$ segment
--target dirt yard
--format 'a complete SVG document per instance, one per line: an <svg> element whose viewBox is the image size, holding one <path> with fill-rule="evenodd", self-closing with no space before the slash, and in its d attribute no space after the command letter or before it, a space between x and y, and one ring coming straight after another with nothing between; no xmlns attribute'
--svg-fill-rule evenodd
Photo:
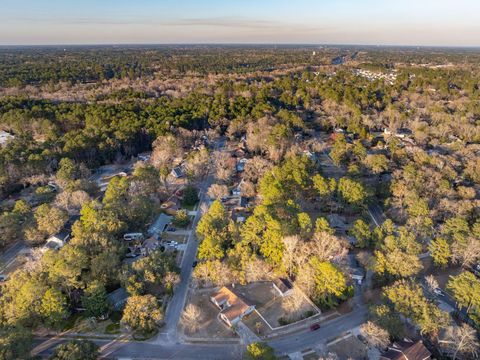
<svg viewBox="0 0 480 360"><path fill-rule="evenodd" d="M359 340L355 336L351 336L348 338L340 341L328 346L328 351L332 352L337 354L340 360L355 359L367 359L367 347Z"/></svg>
<svg viewBox="0 0 480 360"><path fill-rule="evenodd" d="M305 299L301 293L296 291L292 294L283 298L273 288L271 282L257 282L243 286L236 286L235 291L237 292L256 306L256 309L270 325L273 328L295 322L314 315L318 313L316 309Z"/></svg>
<svg viewBox="0 0 480 360"><path fill-rule="evenodd" d="M207 290L202 290L200 291L190 292L188 298L186 309L188 309L189 305L193 305L199 312L189 317L185 311L180 322L182 330L187 337L196 338L235 338L238 336L219 319L217 317L220 311L210 300L210 296L213 291Z"/></svg>

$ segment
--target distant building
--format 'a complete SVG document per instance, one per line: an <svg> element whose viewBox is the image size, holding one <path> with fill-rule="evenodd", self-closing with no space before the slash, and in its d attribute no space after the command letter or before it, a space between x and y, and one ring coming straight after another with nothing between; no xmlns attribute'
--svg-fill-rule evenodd
<svg viewBox="0 0 480 360"><path fill-rule="evenodd" d="M281 297L285 297L291 295L293 292L293 286L289 280L284 278L276 278L272 283L273 288L278 292Z"/></svg>
<svg viewBox="0 0 480 360"><path fill-rule="evenodd" d="M423 344L421 340L414 342L408 339L406 339L403 341L394 342L391 347L389 345L388 351L381 355L379 360L424 360L431 359L431 354L427 348Z"/></svg>
<svg viewBox="0 0 480 360"><path fill-rule="evenodd" d="M229 327L233 326L243 319L247 315L255 310L255 305L249 305L246 301L242 299L230 289L226 287L222 287L219 291L211 296L210 300L221 310L219 316Z"/></svg>

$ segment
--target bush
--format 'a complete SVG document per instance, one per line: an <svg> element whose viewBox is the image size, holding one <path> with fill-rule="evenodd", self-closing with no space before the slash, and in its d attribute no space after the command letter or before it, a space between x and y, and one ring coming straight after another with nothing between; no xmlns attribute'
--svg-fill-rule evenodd
<svg viewBox="0 0 480 360"><path fill-rule="evenodd" d="M185 228L189 225L190 221L190 218L188 214L188 211L184 209L178 210L173 220L173 223L176 227Z"/></svg>
<svg viewBox="0 0 480 360"><path fill-rule="evenodd" d="M185 187L182 201L182 205L187 206L194 206L198 201L199 200L198 195L198 190L194 187L190 185L190 186Z"/></svg>

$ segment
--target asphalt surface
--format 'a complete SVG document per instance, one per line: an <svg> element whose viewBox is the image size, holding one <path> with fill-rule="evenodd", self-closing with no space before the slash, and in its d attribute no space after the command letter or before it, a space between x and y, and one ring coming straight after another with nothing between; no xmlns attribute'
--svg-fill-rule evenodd
<svg viewBox="0 0 480 360"><path fill-rule="evenodd" d="M17 256L19 255L21 251L27 248L23 241L19 241L11 245L5 250L0 254L0 274L7 274L13 270L15 261Z"/></svg>

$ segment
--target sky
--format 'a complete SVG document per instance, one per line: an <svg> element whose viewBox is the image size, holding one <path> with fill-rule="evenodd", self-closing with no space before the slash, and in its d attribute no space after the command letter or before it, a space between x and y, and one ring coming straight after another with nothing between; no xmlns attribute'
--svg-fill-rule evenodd
<svg viewBox="0 0 480 360"><path fill-rule="evenodd" d="M0 45L107 44L251 43L266 44L340 44L385 45L451 46L480 46L480 0L474 0L155 0L0 0Z"/></svg>

